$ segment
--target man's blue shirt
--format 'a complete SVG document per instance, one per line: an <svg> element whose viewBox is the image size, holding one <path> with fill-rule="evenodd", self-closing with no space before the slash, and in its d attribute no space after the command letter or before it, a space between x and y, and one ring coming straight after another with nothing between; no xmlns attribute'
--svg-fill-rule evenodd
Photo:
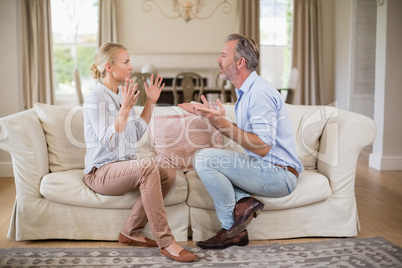
<svg viewBox="0 0 402 268"><path fill-rule="evenodd" d="M266 80L259 76L256 72L252 72L236 92L238 99L235 107L237 126L245 131L257 134L263 142L271 147L270 151L263 159L277 165L290 166L294 168L300 173L304 170L301 163L298 159L294 137L289 117L283 98L277 89ZM247 153L257 158L261 157L247 150Z"/></svg>

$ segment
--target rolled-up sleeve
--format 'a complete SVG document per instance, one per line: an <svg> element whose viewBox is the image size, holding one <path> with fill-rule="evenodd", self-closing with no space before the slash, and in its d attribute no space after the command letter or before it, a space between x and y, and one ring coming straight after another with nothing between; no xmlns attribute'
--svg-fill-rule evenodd
<svg viewBox="0 0 402 268"><path fill-rule="evenodd" d="M148 127L148 124L139 116L137 116L134 112L134 108L130 114L126 127L126 129L124 132L124 137L128 146L131 144L134 146L129 146L133 148L134 148L136 143L139 141L146 131Z"/></svg>
<svg viewBox="0 0 402 268"><path fill-rule="evenodd" d="M260 94L260 92L256 92L255 96L252 97L256 99L257 97L258 101L254 101L252 106L250 108L250 117L249 121L251 132L255 134L266 144L270 146L276 146L277 124L277 112L271 107L275 107L275 99L274 99L266 94ZM269 102L272 102L268 105L265 104Z"/></svg>

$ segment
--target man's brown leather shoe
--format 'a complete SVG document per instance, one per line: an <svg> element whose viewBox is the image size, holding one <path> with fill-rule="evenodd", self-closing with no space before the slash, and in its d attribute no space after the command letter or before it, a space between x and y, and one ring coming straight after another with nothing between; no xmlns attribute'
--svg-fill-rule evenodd
<svg viewBox="0 0 402 268"><path fill-rule="evenodd" d="M121 233L120 232L119 239L119 243L123 245L135 246L144 247L158 247L158 246L155 240L150 239L146 237L145 238L146 242L137 241L132 239Z"/></svg>
<svg viewBox="0 0 402 268"><path fill-rule="evenodd" d="M265 205L253 197L248 198L243 198L237 202L234 212L234 223L230 229L228 230L227 235L229 238L234 237L241 233L247 228L253 217L256 218L262 210Z"/></svg>
<svg viewBox="0 0 402 268"><path fill-rule="evenodd" d="M221 229L215 236L209 239L204 241L200 241L196 243L197 246L203 249L224 249L231 246L235 245L240 246L245 246L249 244L249 242L247 230L245 230L236 236L231 238L228 238L226 229Z"/></svg>

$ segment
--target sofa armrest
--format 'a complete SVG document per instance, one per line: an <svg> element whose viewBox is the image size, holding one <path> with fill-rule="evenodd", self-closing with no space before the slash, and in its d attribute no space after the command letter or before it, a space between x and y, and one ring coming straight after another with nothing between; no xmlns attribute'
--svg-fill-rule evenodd
<svg viewBox="0 0 402 268"><path fill-rule="evenodd" d="M26 197L29 195L40 195L39 189L41 179L45 174L49 173L49 169L47 145L44 132L40 121L34 108L33 108L0 119L0 149L7 151L11 155L16 186L17 196L22 196Z"/></svg>
<svg viewBox="0 0 402 268"><path fill-rule="evenodd" d="M369 145L374 141L376 134L376 127L373 120L363 115L338 109L338 112L332 115L328 120L325 126L321 137L319 150L318 154L317 165L318 172L324 174L330 181L331 188L334 194L343 195L341 196L354 194L355 178L358 158L363 148Z"/></svg>

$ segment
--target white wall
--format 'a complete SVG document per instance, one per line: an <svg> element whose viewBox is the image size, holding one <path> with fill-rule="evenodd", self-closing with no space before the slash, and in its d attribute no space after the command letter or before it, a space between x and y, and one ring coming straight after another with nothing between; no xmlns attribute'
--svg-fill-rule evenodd
<svg viewBox="0 0 402 268"><path fill-rule="evenodd" d="M402 94L401 88L402 82L402 77L400 73L402 69L402 37L400 27L402 24L402 1L398 0L386 0L383 6L378 6L377 11L376 75L375 92L375 102L374 117L377 127L377 136L373 146L373 152L370 156L369 161L370 166L379 170L401 170L402 164L402 122L401 118L402 112L402 104L401 106Z"/></svg>
<svg viewBox="0 0 402 268"><path fill-rule="evenodd" d="M0 66L0 79L1 83L0 90L1 94L0 103L0 117L6 116L23 110L22 97L22 90L21 71L22 67L21 60L21 42L20 38L21 26L19 14L20 14L20 0L0 0L0 36L2 36L0 44L0 56L2 63ZM0 150L0 177L13 177L12 168L10 164L11 159L8 153Z"/></svg>
<svg viewBox="0 0 402 268"><path fill-rule="evenodd" d="M173 54L178 53L182 54L191 53L219 53L223 45L224 39L226 36L236 31L237 27L236 21L237 11L237 0L227 0L232 6L232 11L228 14L223 13L221 7L209 18L205 20L194 19L186 23L183 18L173 19L166 18L154 4L148 4L152 11L146 12L143 8L143 1L121 0L116 2L117 6L117 28L118 40L125 45L129 52L134 54L139 53L155 53L160 54L171 53ZM207 1L200 16L207 15L214 9L218 1ZM153 1L159 4L165 12L173 15L171 1Z"/></svg>

